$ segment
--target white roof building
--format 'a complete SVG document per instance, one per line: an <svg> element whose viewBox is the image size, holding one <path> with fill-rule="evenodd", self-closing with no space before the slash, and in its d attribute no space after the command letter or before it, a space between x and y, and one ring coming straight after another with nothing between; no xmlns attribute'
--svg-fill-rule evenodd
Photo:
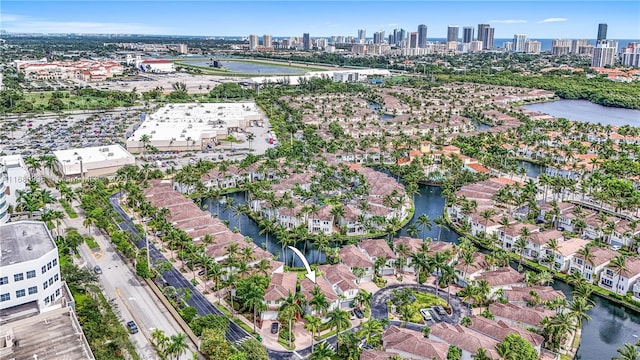
<svg viewBox="0 0 640 360"><path fill-rule="evenodd" d="M58 252L56 244L44 222L36 221L20 221L0 225L0 310L28 303L35 302L41 310L53 304L61 295L61 284Z"/></svg>
<svg viewBox="0 0 640 360"><path fill-rule="evenodd" d="M30 175L21 155L11 155L0 157L0 174L5 173L4 184L7 188L3 188L0 183L0 191L4 193L7 204L15 207L17 200L17 190L24 190L30 178ZM0 220L2 217L2 200L0 200Z"/></svg>
<svg viewBox="0 0 640 360"><path fill-rule="evenodd" d="M163 151L201 150L208 145L215 143L220 139L226 138L234 128L247 128L252 121L264 121L266 117L254 102L239 102L237 103L203 103L169 104L164 106L155 112L146 116L143 122L127 140L126 145L128 149L134 152L142 152L144 145L141 138L146 135L149 139L149 145Z"/></svg>
<svg viewBox="0 0 640 360"><path fill-rule="evenodd" d="M117 143L113 145L63 150L52 152L57 160L57 169L66 177L78 177L82 175L86 177L112 175L119 169L127 165L135 165L135 157Z"/></svg>

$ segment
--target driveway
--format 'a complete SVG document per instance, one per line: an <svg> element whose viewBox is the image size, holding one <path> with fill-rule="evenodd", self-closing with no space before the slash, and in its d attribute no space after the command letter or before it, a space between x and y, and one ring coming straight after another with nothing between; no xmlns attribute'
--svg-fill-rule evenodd
<svg viewBox="0 0 640 360"><path fill-rule="evenodd" d="M371 302L371 317L379 319L388 318L388 312L386 302L391 299L394 290L408 288L417 291L426 292L434 294L436 293L436 288L432 286L416 284L395 284L384 288L375 293ZM451 296L450 304L453 311L451 316L442 316L440 321L446 322L450 324L459 324L460 320L465 316L470 316L468 308L457 296ZM406 327L411 328L415 327L420 329L425 326L418 324L409 324L408 322ZM439 290L438 295L445 300L447 295L445 291ZM390 322L395 324L395 321Z"/></svg>

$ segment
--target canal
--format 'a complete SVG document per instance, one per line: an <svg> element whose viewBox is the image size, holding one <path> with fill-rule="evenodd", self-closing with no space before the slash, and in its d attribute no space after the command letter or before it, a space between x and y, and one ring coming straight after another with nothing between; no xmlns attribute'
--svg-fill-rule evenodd
<svg viewBox="0 0 640 360"><path fill-rule="evenodd" d="M588 312L591 320L584 323L581 344L577 354L578 358L586 360L595 359L608 359L617 355L616 350L625 343L635 343L640 333L640 316L607 300L597 297L593 297L597 305ZM261 234L258 225L250 218L245 215L237 217L233 211L226 208L224 199L218 206L216 200L210 199L206 202L209 211L213 214L217 214L222 220L229 220L231 229L238 228L243 235L251 237L256 244L282 257L282 249L277 237L273 234L265 234ZM425 185L420 185L420 192L415 198L416 212L414 218L399 232L397 236L407 236L406 230L409 225L414 223L420 214L427 214L432 221L438 217L442 216L445 203L440 187ZM432 229L424 231L424 236L437 239L439 234L442 241L458 243L458 235L445 226L441 228L433 224ZM297 248L304 252L311 263L321 262L325 260L324 255L315 248L312 243L296 244ZM246 201L244 192L238 192L227 196L237 205ZM288 265L292 262L296 266L302 266L301 262L293 256L292 252L285 250L284 256ZM553 287L562 290L570 299L571 293L571 286L557 281ZM418 236L423 237L421 230Z"/></svg>

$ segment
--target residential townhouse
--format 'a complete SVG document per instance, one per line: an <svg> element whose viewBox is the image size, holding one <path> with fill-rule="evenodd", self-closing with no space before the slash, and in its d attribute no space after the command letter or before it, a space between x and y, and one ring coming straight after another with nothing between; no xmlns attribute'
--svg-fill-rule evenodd
<svg viewBox="0 0 640 360"><path fill-rule="evenodd" d="M506 226L501 227L498 231L498 239L502 245L502 248L508 251L512 251L513 247L520 237L525 228L527 229L530 234L534 234L540 231L537 226L530 224L517 222L517 223Z"/></svg>
<svg viewBox="0 0 640 360"><path fill-rule="evenodd" d="M501 320L492 320L479 316L471 316L471 323L468 328L482 334L502 342L509 334L518 334L533 346L534 349L540 354L542 350L542 346L544 341L544 337L540 335L530 331Z"/></svg>
<svg viewBox="0 0 640 360"><path fill-rule="evenodd" d="M307 278L300 280L300 291L304 296L307 303L306 306L306 312L315 316L319 315L309 303L313 297L314 288L318 287L320 291L325 297L329 304L328 312L340 307L340 298L327 279L321 276L317 276L315 284Z"/></svg>
<svg viewBox="0 0 640 360"><path fill-rule="evenodd" d="M425 337L419 332L394 326L390 326L384 333L382 339L382 345L388 355L396 354L405 359L428 360L446 360L448 351L449 345L442 342L435 341ZM368 357L365 354L365 359ZM361 360L364 358L361 355Z"/></svg>
<svg viewBox="0 0 640 360"><path fill-rule="evenodd" d="M615 291L617 294L626 295L628 291L633 291L636 296L640 291L640 285L637 281L640 277L640 258L628 258L625 263L625 268L621 271L613 267L611 263L605 266L599 277L598 285L603 288L611 291Z"/></svg>
<svg viewBox="0 0 640 360"><path fill-rule="evenodd" d="M560 231L556 230L546 230L531 234L528 238L526 247L523 252L523 254L526 258L537 260L541 258L541 254L545 253L545 247L551 240L555 240L559 243L564 241L564 237Z"/></svg>
<svg viewBox="0 0 640 360"><path fill-rule="evenodd" d="M614 229L608 237L607 241L610 245L617 246L630 246L633 244L634 240L640 233L640 228L639 224L635 221L631 221L624 219L616 223Z"/></svg>
<svg viewBox="0 0 640 360"><path fill-rule="evenodd" d="M396 270L394 264L395 260L397 257L384 239L378 239L374 240L364 240L359 242L358 247L364 251L375 264L378 258L382 258L386 259L384 266L379 269L380 275L394 275Z"/></svg>
<svg viewBox="0 0 640 360"><path fill-rule="evenodd" d="M580 273L584 279L590 283L598 282L600 274L605 267L609 264L611 259L618 255L617 252L610 249L593 246L590 249L590 257L589 262L585 260L584 256L577 253L572 258L569 272L573 272L575 271Z"/></svg>
<svg viewBox="0 0 640 360"><path fill-rule="evenodd" d="M509 303L505 304L495 302L489 306L489 312L493 315L495 320L497 321L501 320L526 329L532 327L530 328L541 329L540 325L545 317L551 317L556 315L555 311L539 307L535 307L521 306Z"/></svg>
<svg viewBox="0 0 640 360"><path fill-rule="evenodd" d="M398 250L400 248L405 248L408 253L416 253L422 250L424 241L421 239L408 237L404 236L400 236L400 237L393 239L394 251L396 257L400 256L404 256L406 259L406 264L404 267L403 272L415 273L415 269L413 267L411 263L411 258L399 253Z"/></svg>
<svg viewBox="0 0 640 360"><path fill-rule="evenodd" d="M566 297L562 291L557 290L550 286L523 286L521 287L513 287L510 289L504 290L504 296L508 301L509 303L522 306L527 306L533 304L539 305L548 302L552 301L558 298L566 299Z"/></svg>
<svg viewBox="0 0 640 360"><path fill-rule="evenodd" d="M491 358L498 359L499 357L495 349L499 342L495 339L466 327L459 325L453 325L441 322L431 326L429 338L433 340L456 346L462 350L462 360L471 360L473 355L481 348L485 349Z"/></svg>
<svg viewBox="0 0 640 360"><path fill-rule="evenodd" d="M348 266L352 272L357 278L356 283L371 281L373 279L374 271L373 267L374 265L374 261L366 255L364 251L354 245L346 245L341 248L339 253L342 263ZM361 276L360 276L353 270L357 268L364 270Z"/></svg>
<svg viewBox="0 0 640 360"><path fill-rule="evenodd" d="M295 273L276 273L271 276L270 282L265 291L264 300L266 306L266 310L262 312L261 316L262 320L277 320L278 310L283 300L289 296L289 294L296 294L297 274Z"/></svg>
<svg viewBox="0 0 640 360"><path fill-rule="evenodd" d="M520 273L511 267L507 266L493 271L488 271L483 273L476 277L476 281L486 280L492 289L492 293L496 291L500 288L504 289L508 289L514 287L521 286L524 279L524 275Z"/></svg>
<svg viewBox="0 0 640 360"><path fill-rule="evenodd" d="M323 276L331 286L332 288L340 298L340 308L351 307L353 300L359 292L359 287L356 282L356 278L353 274L348 266L344 264L338 264L336 265L323 265L318 268Z"/></svg>
<svg viewBox="0 0 640 360"><path fill-rule="evenodd" d="M559 247L556 251L548 248L548 243L545 248L545 252L543 257L550 253L554 255L554 269L561 272L568 272L571 262L571 260L581 248L585 247L589 242L588 240L577 238L572 238L558 243Z"/></svg>

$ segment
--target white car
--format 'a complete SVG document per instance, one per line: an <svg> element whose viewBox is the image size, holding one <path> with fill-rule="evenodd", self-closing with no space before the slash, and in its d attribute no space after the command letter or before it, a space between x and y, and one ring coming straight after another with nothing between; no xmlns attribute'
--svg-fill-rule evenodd
<svg viewBox="0 0 640 360"><path fill-rule="evenodd" d="M429 321L433 320L431 313L430 315L429 309L425 308L419 310L422 316L425 321Z"/></svg>

